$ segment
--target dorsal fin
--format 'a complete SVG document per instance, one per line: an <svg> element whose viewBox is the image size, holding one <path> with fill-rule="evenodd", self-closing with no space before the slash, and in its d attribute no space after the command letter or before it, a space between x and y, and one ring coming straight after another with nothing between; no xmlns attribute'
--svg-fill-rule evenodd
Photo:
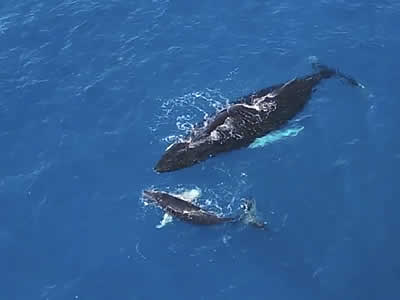
<svg viewBox="0 0 400 300"><path fill-rule="evenodd" d="M280 92L291 84L295 82L297 78L297 77L294 78L288 81L278 88L274 90L266 95L267 98L273 98L277 96Z"/></svg>
<svg viewBox="0 0 400 300"><path fill-rule="evenodd" d="M227 108L215 114L217 115L207 124L206 124L204 129L200 130L198 134L192 138L192 142L196 141L203 137L208 135L219 126L223 124L228 116Z"/></svg>

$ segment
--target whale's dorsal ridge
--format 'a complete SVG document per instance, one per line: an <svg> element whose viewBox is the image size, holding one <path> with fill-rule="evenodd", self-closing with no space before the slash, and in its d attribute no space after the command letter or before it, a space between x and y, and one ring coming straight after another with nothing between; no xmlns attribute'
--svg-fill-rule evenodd
<svg viewBox="0 0 400 300"><path fill-rule="evenodd" d="M154 169L159 172L167 172L189 167L199 162L215 156L220 153L235 150L249 145L256 139L281 128L302 110L321 81L336 76L346 80L350 85L362 87L356 80L334 69L319 65L317 72L301 77L295 77L285 82L268 87L240 98L235 102L218 112L201 126L192 131L190 142L180 147L173 147L166 150Z"/></svg>

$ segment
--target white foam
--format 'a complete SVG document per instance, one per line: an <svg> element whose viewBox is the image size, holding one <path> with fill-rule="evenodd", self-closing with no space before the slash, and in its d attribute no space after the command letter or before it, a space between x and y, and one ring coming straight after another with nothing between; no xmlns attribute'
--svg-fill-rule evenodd
<svg viewBox="0 0 400 300"><path fill-rule="evenodd" d="M221 136L217 130L213 130L210 135L212 141L217 141L219 140Z"/></svg>
<svg viewBox="0 0 400 300"><path fill-rule="evenodd" d="M179 197L186 201L191 202L195 200L200 197L201 193L201 190L199 188L195 188L197 189L185 190L183 193L179 194Z"/></svg>

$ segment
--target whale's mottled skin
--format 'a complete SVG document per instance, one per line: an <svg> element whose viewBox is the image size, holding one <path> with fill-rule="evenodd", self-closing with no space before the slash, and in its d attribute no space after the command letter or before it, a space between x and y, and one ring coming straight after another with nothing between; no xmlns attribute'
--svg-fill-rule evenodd
<svg viewBox="0 0 400 300"><path fill-rule="evenodd" d="M193 224L202 225L213 225L225 223L231 223L242 222L260 228L264 228L264 223L259 221L251 215L251 202L246 202L242 207L243 213L235 217L223 217L207 211L189 202L178 197L165 192L153 190L143 190L143 197L151 201L156 204L167 213L182 220Z"/></svg>
<svg viewBox="0 0 400 300"><path fill-rule="evenodd" d="M168 147L154 168L158 172L168 172L188 167L221 153L229 151L250 145L254 140L280 128L301 111L310 98L316 86L324 79L328 79L335 75L345 80L353 86L363 86L351 78L333 69L323 66L317 66L318 70L309 75L263 89L241 98L204 122L203 126L197 127L183 140L176 142Z"/></svg>
<svg viewBox="0 0 400 300"><path fill-rule="evenodd" d="M166 212L171 215L179 218L185 221L196 224L210 225L223 223L227 222L231 222L235 220L235 218L227 217L220 217L212 213L208 212L197 206L189 202L165 192L158 191L152 190L143 190L143 196L147 199L152 201L162 208Z"/></svg>

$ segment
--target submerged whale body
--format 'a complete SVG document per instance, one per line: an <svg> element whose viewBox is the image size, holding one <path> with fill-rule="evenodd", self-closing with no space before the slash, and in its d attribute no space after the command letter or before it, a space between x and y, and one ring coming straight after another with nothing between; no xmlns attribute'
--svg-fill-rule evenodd
<svg viewBox="0 0 400 300"><path fill-rule="evenodd" d="M184 139L169 145L154 168L158 172L168 172L188 167L221 153L229 151L250 145L254 140L280 128L301 111L310 98L316 86L324 79L328 79L335 75L347 81L350 85L364 87L358 82L338 71L321 65L314 65L315 73L266 88L241 98L209 119L205 121L203 125L196 128Z"/></svg>
<svg viewBox="0 0 400 300"><path fill-rule="evenodd" d="M225 223L233 223L241 221L245 223L250 224L256 227L263 228L265 224L255 219L251 212L252 204L250 201L242 204L243 213L235 217L223 217L217 215L178 197L165 192L152 190L143 190L143 197L149 200L156 204L167 213L182 220L193 224L202 225L213 225Z"/></svg>

